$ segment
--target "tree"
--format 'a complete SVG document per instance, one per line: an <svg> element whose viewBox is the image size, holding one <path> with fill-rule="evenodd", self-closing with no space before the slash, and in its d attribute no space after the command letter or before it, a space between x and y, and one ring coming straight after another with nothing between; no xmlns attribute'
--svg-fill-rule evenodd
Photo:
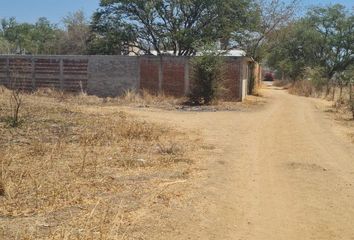
<svg viewBox="0 0 354 240"><path fill-rule="evenodd" d="M198 105L203 104L207 105L219 97L222 87L222 82L224 75L223 58L214 51L206 50L208 51L204 51L203 55L198 57L194 58L192 62L192 82L191 91L189 95L189 100L192 105L196 104Z"/></svg>
<svg viewBox="0 0 354 240"><path fill-rule="evenodd" d="M284 1L280 0L256 0L257 11L256 19L252 23L252 27L245 31L241 37L239 45L246 50L247 56L251 57L258 62L262 62L266 52L270 50L268 42L271 35L273 35L279 29L285 26L287 26L290 21L294 19L296 10L298 9L299 0Z"/></svg>
<svg viewBox="0 0 354 240"><path fill-rule="evenodd" d="M92 22L90 28L90 36L88 42L88 52L91 54L116 55L121 55L123 50L124 43L134 43L136 38L134 34L129 25L124 24L120 21L119 17L114 15L109 17L107 17L105 12L99 11L94 14L92 18Z"/></svg>
<svg viewBox="0 0 354 240"><path fill-rule="evenodd" d="M250 27L241 33L234 34L234 41L237 45L245 50L247 55L257 62L262 62L267 51L271 51L268 44L270 36L280 28L287 25L290 20L294 18L295 13L299 0L292 0L288 2L281 0L256 0L256 10L253 18L250 22ZM250 70L251 74L248 89L249 94L254 94L257 87L255 82L256 76L254 76L254 69L255 65L251 63Z"/></svg>
<svg viewBox="0 0 354 240"><path fill-rule="evenodd" d="M95 13L92 24L92 28L95 34L94 41L106 44L106 49L116 49L127 47L135 47L148 54L153 50L160 54L171 50L173 55L186 56L195 54L197 47L205 45L229 37L231 29L234 30L233 26L242 26L247 24L247 17L250 11L251 5L249 1L241 0L223 0L219 1L209 0L149 0L145 1L141 0L101 0L100 4L101 8ZM108 35L106 30L113 30Z"/></svg>
<svg viewBox="0 0 354 240"><path fill-rule="evenodd" d="M29 49L32 54L57 54L58 52L58 32L59 30L56 25L50 23L50 21L46 18L43 17L38 19L38 20L34 25L29 37L30 37L31 45L32 45L31 49Z"/></svg>
<svg viewBox="0 0 354 240"><path fill-rule="evenodd" d="M313 33L303 21L299 20L284 27L271 34L268 41L268 48L273 50L268 52L267 57L267 64L268 66L281 72L287 77L295 81L301 79L303 73L306 67L313 67L313 61L311 60L312 50L315 47L312 38Z"/></svg>
<svg viewBox="0 0 354 240"><path fill-rule="evenodd" d="M268 57L268 63L272 66L286 72L295 80L300 76L305 67L318 68L323 68L323 73L327 80L327 93L329 93L329 84L334 75L345 71L348 67L354 63L354 17L347 12L344 6L338 4L333 6L323 7L316 7L310 10L303 18L276 32L272 40L272 50Z"/></svg>
<svg viewBox="0 0 354 240"><path fill-rule="evenodd" d="M11 49L13 49L13 47L5 38L1 36L1 33L0 35L0 54L9 54L11 53Z"/></svg>
<svg viewBox="0 0 354 240"><path fill-rule="evenodd" d="M61 54L68 54L79 55L87 53L87 44L90 34L90 29L89 24L87 20L83 11L76 11L78 12L71 13L64 17L63 22L66 29L62 32L61 43Z"/></svg>
<svg viewBox="0 0 354 240"><path fill-rule="evenodd" d="M344 6L337 4L329 7L315 7L307 14L306 21L308 22L308 26L314 31L314 36L313 40L316 47L312 59L319 65L324 67L328 81L331 80L335 73L339 73L345 70L352 64L354 64L354 15L349 15Z"/></svg>
<svg viewBox="0 0 354 240"><path fill-rule="evenodd" d="M14 17L9 19L2 19L1 23L2 35L3 39L8 43L7 48L9 46L8 53L25 54L52 54L57 53L58 44L56 43L57 35L57 27L49 22L46 18L40 18L35 24L23 23L18 23Z"/></svg>

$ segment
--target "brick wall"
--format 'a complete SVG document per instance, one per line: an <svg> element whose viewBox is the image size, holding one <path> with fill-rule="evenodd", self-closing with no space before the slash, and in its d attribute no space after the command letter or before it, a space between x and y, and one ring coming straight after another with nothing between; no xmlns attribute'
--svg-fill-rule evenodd
<svg viewBox="0 0 354 240"><path fill-rule="evenodd" d="M144 89L154 94L161 92L167 95L178 96L184 96L188 90L186 87L187 77L188 73L185 73L188 69L187 65L189 61L189 58L181 57L172 57L168 56L160 57L148 56L144 56L140 58L140 89Z"/></svg>
<svg viewBox="0 0 354 240"><path fill-rule="evenodd" d="M70 57L56 57L34 56L0 56L0 83L8 87L18 87L27 90L33 90L39 88L48 88L61 89L59 90L74 92L87 89L88 73L88 58Z"/></svg>
<svg viewBox="0 0 354 240"><path fill-rule="evenodd" d="M175 96L184 96L186 93L185 82L185 66L188 62L188 58L170 57L164 57L162 63L162 76L163 74L162 90L165 94Z"/></svg>
<svg viewBox="0 0 354 240"><path fill-rule="evenodd" d="M160 90L161 84L161 65L160 58L154 57L142 57L140 60L140 89L146 90L150 92L150 93L157 94L161 89Z"/></svg>
<svg viewBox="0 0 354 240"><path fill-rule="evenodd" d="M223 84L225 89L224 99L227 100L240 100L242 91L241 90L241 85L242 75L241 75L243 68L242 62L240 59L234 58L230 58L226 60L225 65L225 79Z"/></svg>
<svg viewBox="0 0 354 240"><path fill-rule="evenodd" d="M132 57L124 56L0 56L0 84L7 86L16 79L16 81L23 89L32 90L39 88L52 88L66 91L77 92L82 90L90 94L102 97L114 97L122 94L128 90L146 90L154 94L161 93L179 97L188 94L192 78L192 67L190 63L190 58L184 57L160 56L161 57L151 56ZM224 86L226 90L223 97L228 100L242 100L245 94L243 90L247 84L248 74L248 60L244 58L225 57L225 75Z"/></svg>

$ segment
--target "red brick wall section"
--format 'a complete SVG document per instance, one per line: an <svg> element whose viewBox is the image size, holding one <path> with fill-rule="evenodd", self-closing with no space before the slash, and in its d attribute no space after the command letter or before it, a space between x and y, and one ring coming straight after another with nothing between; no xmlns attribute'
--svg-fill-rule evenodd
<svg viewBox="0 0 354 240"><path fill-rule="evenodd" d="M0 85L4 85L7 86L7 60L5 59L0 59Z"/></svg>
<svg viewBox="0 0 354 240"><path fill-rule="evenodd" d="M149 57L145 57L140 59L140 89L149 91L149 92L154 94L158 93L159 89L159 64L160 59L159 58Z"/></svg>
<svg viewBox="0 0 354 240"><path fill-rule="evenodd" d="M84 91L87 89L88 75L88 59L71 58L62 57L62 66L61 63L61 58L56 56L50 57L32 57L12 56L8 57L0 57L0 83L11 88L9 82L16 83L15 86L27 90L33 90L39 88L46 88L61 89L65 91L78 92L82 90Z"/></svg>
<svg viewBox="0 0 354 240"><path fill-rule="evenodd" d="M224 76L225 81L224 79L223 85L225 89L225 91L222 97L226 100L239 100L241 99L240 92L241 85L240 80L240 71L241 63L239 60L235 59L227 59L225 63Z"/></svg>
<svg viewBox="0 0 354 240"><path fill-rule="evenodd" d="M172 57L168 58L164 58L162 67L163 69L163 76L162 89L164 93L164 94L177 97L181 97L185 95L185 65L184 58L180 59L177 58L179 57Z"/></svg>
<svg viewBox="0 0 354 240"><path fill-rule="evenodd" d="M9 62L9 73L10 82L9 86L19 88L24 90L28 89L32 90L33 89L32 80L32 61L29 59L24 59L20 58L18 59L10 59Z"/></svg>
<svg viewBox="0 0 354 240"><path fill-rule="evenodd" d="M77 59L73 60L69 59L64 59L63 62L63 90L68 91L75 92L80 91L84 91L87 89L88 73L88 60L86 59Z"/></svg>
<svg viewBox="0 0 354 240"><path fill-rule="evenodd" d="M58 59L36 59L34 60L35 64L35 87L38 88L52 88L59 89L60 87L60 60Z"/></svg>

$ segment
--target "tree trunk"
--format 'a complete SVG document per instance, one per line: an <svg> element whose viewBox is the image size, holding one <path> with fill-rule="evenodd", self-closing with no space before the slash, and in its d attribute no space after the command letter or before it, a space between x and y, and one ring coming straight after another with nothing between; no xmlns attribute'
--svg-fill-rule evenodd
<svg viewBox="0 0 354 240"><path fill-rule="evenodd" d="M343 84L340 84L340 88L339 99L342 99L343 91Z"/></svg>
<svg viewBox="0 0 354 240"><path fill-rule="evenodd" d="M332 101L336 100L335 99L335 93L336 87L333 83L332 92Z"/></svg>
<svg viewBox="0 0 354 240"><path fill-rule="evenodd" d="M330 82L328 81L326 85L326 92L325 97L329 97L328 96L330 93Z"/></svg>
<svg viewBox="0 0 354 240"><path fill-rule="evenodd" d="M350 83L349 86L349 97L350 111L351 109L353 120L354 118L354 98L353 93L354 95L353 90L353 83Z"/></svg>

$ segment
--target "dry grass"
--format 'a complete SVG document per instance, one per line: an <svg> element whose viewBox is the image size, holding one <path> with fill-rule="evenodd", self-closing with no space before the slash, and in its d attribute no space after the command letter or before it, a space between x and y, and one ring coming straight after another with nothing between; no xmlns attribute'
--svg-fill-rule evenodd
<svg viewBox="0 0 354 240"><path fill-rule="evenodd" d="M278 87L284 88L285 89L289 89L287 88L291 87L291 83L289 81L283 80L276 80L273 82L273 86Z"/></svg>
<svg viewBox="0 0 354 240"><path fill-rule="evenodd" d="M262 94L261 90L257 90L257 96L247 96L244 102L221 100L213 101L210 105L198 106L191 106L184 103L188 102L186 97L178 98L164 95L164 94L153 95L146 91L142 91L138 93L133 91L127 91L123 96L114 98L99 98L95 96L89 96L85 94L74 95L55 91L48 89L41 89L34 94L36 97L48 97L54 98L61 103L70 104L74 103L80 106L111 106L115 107L120 106L136 108L156 108L171 111L212 111L210 112L219 111L242 111L261 106L266 103L266 99Z"/></svg>
<svg viewBox="0 0 354 240"><path fill-rule="evenodd" d="M24 96L24 108L21 113L22 125L17 128L9 128L4 121L0 123L0 239L145 239L147 232L144 226L158 220L150 218L150 209L168 207L171 201L175 201L182 196L166 188L166 184L177 182L183 183L191 174L192 153L195 145L194 140L182 133L164 126L142 121L121 111L106 112L102 110L87 110L92 106L98 107L104 104L100 99L83 95L76 96L48 91L43 91ZM8 113L8 92L2 88L0 98L0 117L5 118ZM139 102L135 95L127 95L124 101ZM149 102L156 99L143 100Z"/></svg>
<svg viewBox="0 0 354 240"><path fill-rule="evenodd" d="M288 90L290 94L291 94L308 97L313 96L314 92L314 88L311 83L312 82L306 81L296 81L295 83L291 85Z"/></svg>

